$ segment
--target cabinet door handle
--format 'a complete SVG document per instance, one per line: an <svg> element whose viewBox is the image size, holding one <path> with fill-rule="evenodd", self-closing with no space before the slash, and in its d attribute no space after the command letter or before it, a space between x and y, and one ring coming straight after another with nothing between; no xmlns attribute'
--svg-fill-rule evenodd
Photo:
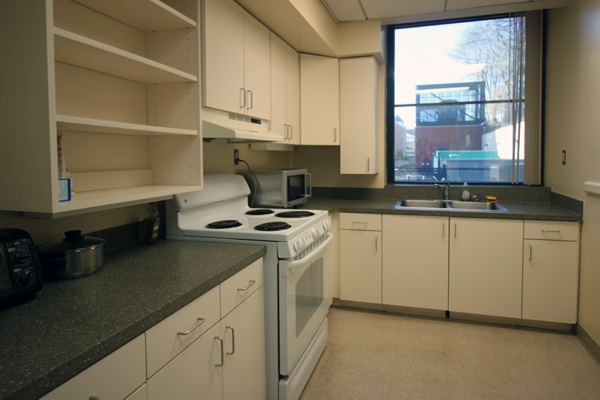
<svg viewBox="0 0 600 400"><path fill-rule="evenodd" d="M375 250L378 251L378 238L376 235L375 240Z"/></svg>
<svg viewBox="0 0 600 400"><path fill-rule="evenodd" d="M205 319L203 318L197 318L198 323L189 330L185 332L179 332L176 334L180 335L184 335L183 336L190 334L192 332L205 322Z"/></svg>
<svg viewBox="0 0 600 400"><path fill-rule="evenodd" d="M530 254L529 255L529 259L531 262L532 258L532 247L533 246L529 245Z"/></svg>
<svg viewBox="0 0 600 400"><path fill-rule="evenodd" d="M232 338L232 352L228 352L225 354L230 355L234 355L235 351L235 335L234 328L230 326L226 326L226 329L230 329L231 330Z"/></svg>
<svg viewBox="0 0 600 400"><path fill-rule="evenodd" d="M353 225L354 223L361 224L367 224L367 221L353 221Z"/></svg>
<svg viewBox="0 0 600 400"><path fill-rule="evenodd" d="M442 230L443 234L442 236L445 237L445 221L443 221L443 232Z"/></svg>
<svg viewBox="0 0 600 400"><path fill-rule="evenodd" d="M333 142L335 143L337 140L337 130L335 127L333 130L334 135L334 139Z"/></svg>
<svg viewBox="0 0 600 400"><path fill-rule="evenodd" d="M95 396L91 396L90 395L89 400L101 400L99 397Z"/></svg>
<svg viewBox="0 0 600 400"><path fill-rule="evenodd" d="M289 138L289 132L288 125L286 124L284 124L284 128L285 132L284 140L290 139Z"/></svg>
<svg viewBox="0 0 600 400"><path fill-rule="evenodd" d="M214 337L217 341L218 339L221 343L221 351L220 349L221 357L221 363L219 364L215 364L216 367L223 367L224 363L224 346L223 339L220 337L216 336Z"/></svg>
<svg viewBox="0 0 600 400"><path fill-rule="evenodd" d="M368 169L367 167L367 172L370 172L370 156L367 161L368 161L367 165Z"/></svg>
<svg viewBox="0 0 600 400"><path fill-rule="evenodd" d="M290 135L289 139L291 140L293 137L293 127L292 125L288 125L288 127L290 131Z"/></svg>
<svg viewBox="0 0 600 400"><path fill-rule="evenodd" d="M562 231L558 230L543 230L542 228L542 232L545 233L559 233Z"/></svg>
<svg viewBox="0 0 600 400"><path fill-rule="evenodd" d="M245 108L246 106L246 92L244 88L240 88L240 108ZM242 98L243 100L243 105L242 102Z"/></svg>
<svg viewBox="0 0 600 400"><path fill-rule="evenodd" d="M257 282L254 280L250 280L248 286L244 288L238 288L238 291L245 291L247 290Z"/></svg>
<svg viewBox="0 0 600 400"><path fill-rule="evenodd" d="M249 110L253 108L253 94L251 90L248 90L247 93L247 95L250 95L250 106L247 107L247 110Z"/></svg>
<svg viewBox="0 0 600 400"><path fill-rule="evenodd" d="M458 224L454 223L454 229L455 227L454 232L454 236L456 239L457 231L457 225Z"/></svg>

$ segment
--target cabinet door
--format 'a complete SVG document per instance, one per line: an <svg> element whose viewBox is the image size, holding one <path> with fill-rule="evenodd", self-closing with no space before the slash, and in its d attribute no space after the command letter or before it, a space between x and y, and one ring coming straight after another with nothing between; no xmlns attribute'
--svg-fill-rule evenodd
<svg viewBox="0 0 600 400"><path fill-rule="evenodd" d="M449 311L513 318L521 318L522 267L523 237L523 221L511 220L496 220L461 218L450 218L449 305Z"/></svg>
<svg viewBox="0 0 600 400"><path fill-rule="evenodd" d="M220 337L220 325L217 324L148 380L148 400L182 399L211 400L222 400L222 381L223 367L217 367L221 362L221 342L214 337Z"/></svg>
<svg viewBox="0 0 600 400"><path fill-rule="evenodd" d="M537 240L524 240L523 272L523 319L573 324L577 321L579 242L572 242Z"/></svg>
<svg viewBox="0 0 600 400"><path fill-rule="evenodd" d="M42 400L73 400L88 399L93 396L103 399L123 399L140 387L145 382L145 335L142 334L125 345L82 372L42 398Z"/></svg>
<svg viewBox="0 0 600 400"><path fill-rule="evenodd" d="M448 310L448 273L449 219L445 217L435 217L383 215L383 260L382 264L383 276L382 292L383 304L441 310Z"/></svg>
<svg viewBox="0 0 600 400"><path fill-rule="evenodd" d="M265 332L264 321L264 289L260 288L221 321L221 336L224 340L225 352L225 358L223 372L223 400L229 400L243 399L248 400L266 400Z"/></svg>
<svg viewBox="0 0 600 400"><path fill-rule="evenodd" d="M287 127L286 102L286 43L273 33L271 33L271 52L270 56L271 64L271 109L270 130L275 133L282 135L285 139L280 143L286 143L289 135Z"/></svg>
<svg viewBox="0 0 600 400"><path fill-rule="evenodd" d="M204 0L204 36L203 59L204 63L203 74L203 100L205 106L237 113L244 113L244 29L245 11L232 0Z"/></svg>
<svg viewBox="0 0 600 400"><path fill-rule="evenodd" d="M147 386L148 385L144 384L137 390L124 400L148 400Z"/></svg>
<svg viewBox="0 0 600 400"><path fill-rule="evenodd" d="M301 54L300 74L301 78L300 100L301 120L301 145L340 145L339 116L339 64L338 59L320 56Z"/></svg>
<svg viewBox="0 0 600 400"><path fill-rule="evenodd" d="M246 105L245 114L267 120L271 119L270 48L270 31L256 19L244 11L244 34L243 38L244 48L244 87L246 91Z"/></svg>
<svg viewBox="0 0 600 400"><path fill-rule="evenodd" d="M363 231L340 230L340 299L342 300L381 304L381 278L382 274L381 267L381 232Z"/></svg>
<svg viewBox="0 0 600 400"><path fill-rule="evenodd" d="M341 174L378 174L378 83L377 74L378 66L374 57L340 59L340 128L344 135L344 139L340 146Z"/></svg>
<svg viewBox="0 0 600 400"><path fill-rule="evenodd" d="M300 144L300 61L298 52L286 44L286 120L289 127L289 133L287 142L290 144Z"/></svg>

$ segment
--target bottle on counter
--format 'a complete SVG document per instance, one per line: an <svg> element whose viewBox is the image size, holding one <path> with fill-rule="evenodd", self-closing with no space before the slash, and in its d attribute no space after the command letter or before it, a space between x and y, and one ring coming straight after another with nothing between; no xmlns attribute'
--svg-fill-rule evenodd
<svg viewBox="0 0 600 400"><path fill-rule="evenodd" d="M470 195L469 188L467 182L464 182L463 187L462 197L462 201L469 201L470 199Z"/></svg>
<svg viewBox="0 0 600 400"><path fill-rule="evenodd" d="M156 203L151 203L151 206L145 211L143 219L142 244L150 245L155 244L158 240L159 231L160 223L160 214L157 209Z"/></svg>

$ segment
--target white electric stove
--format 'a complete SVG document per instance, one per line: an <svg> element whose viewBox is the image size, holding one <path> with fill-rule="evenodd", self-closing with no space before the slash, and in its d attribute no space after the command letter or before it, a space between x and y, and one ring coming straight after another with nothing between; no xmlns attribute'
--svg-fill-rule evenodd
<svg viewBox="0 0 600 400"><path fill-rule="evenodd" d="M256 209L248 207L249 188L244 178L238 175L206 175L204 179L204 190L174 196L173 201L167 201L167 239L190 240L265 245L264 269L267 399L298 400L327 342L327 315L329 305L327 247L333 236L329 231L331 225L327 211L318 210L270 209Z"/></svg>

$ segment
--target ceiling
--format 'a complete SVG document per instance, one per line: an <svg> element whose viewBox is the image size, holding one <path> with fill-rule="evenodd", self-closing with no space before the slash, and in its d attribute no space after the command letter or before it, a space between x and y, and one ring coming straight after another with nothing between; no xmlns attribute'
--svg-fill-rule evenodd
<svg viewBox="0 0 600 400"><path fill-rule="evenodd" d="M508 6L514 9L534 9L545 8L553 1L549 0L321 0L337 22L361 21L369 19L380 19L383 23L387 22L392 23L410 17L426 14L436 14L451 13L467 9L480 9L489 7L491 11L500 10L502 6Z"/></svg>

